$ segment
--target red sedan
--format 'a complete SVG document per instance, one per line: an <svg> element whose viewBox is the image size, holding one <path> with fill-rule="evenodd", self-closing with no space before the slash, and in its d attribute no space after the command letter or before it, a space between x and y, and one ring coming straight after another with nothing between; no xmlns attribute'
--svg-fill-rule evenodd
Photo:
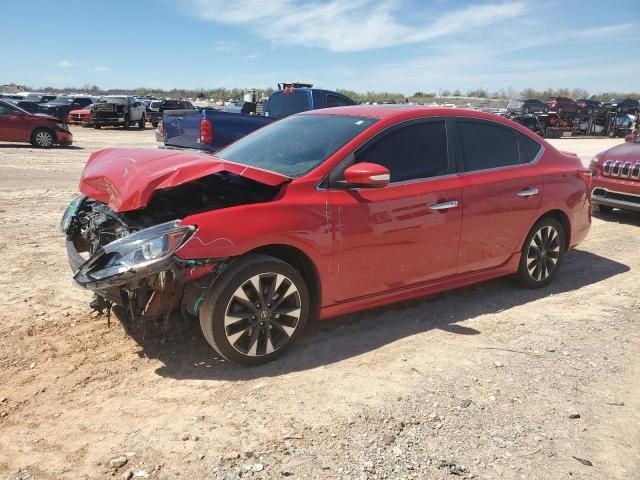
<svg viewBox="0 0 640 480"><path fill-rule="evenodd" d="M458 109L397 106L352 106L306 112L272 123L218 152L216 156L185 152L106 149L92 155L83 173L79 189L85 194L72 203L61 221L76 282L98 294L93 307L104 310L116 302L130 317L156 317L177 309L190 318L199 319L206 341L225 359L250 366L279 357L300 335L310 317L323 319L514 274L528 287L545 287L557 274L565 252L585 238L591 224L589 194L590 175L575 155L561 152L517 123L493 115Z"/></svg>
<svg viewBox="0 0 640 480"><path fill-rule="evenodd" d="M42 114L32 114L14 105L0 100L0 142L4 141L13 142L30 143L36 147L43 148L49 148L56 144L67 146L72 144L73 138L66 124L60 122L57 118Z"/></svg>
<svg viewBox="0 0 640 480"><path fill-rule="evenodd" d="M67 117L67 124L88 124L91 120L91 115L90 117L91 111L88 105L87 107L70 111Z"/></svg>

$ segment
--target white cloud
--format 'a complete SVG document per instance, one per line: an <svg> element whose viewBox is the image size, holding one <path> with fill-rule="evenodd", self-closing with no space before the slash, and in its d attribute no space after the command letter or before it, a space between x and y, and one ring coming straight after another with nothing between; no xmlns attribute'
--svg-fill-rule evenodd
<svg viewBox="0 0 640 480"><path fill-rule="evenodd" d="M352 0L348 2L340 0L303 2L299 0L273 0L266 2L259 0L240 0L232 3L222 0L184 0L190 12L201 19L221 24L242 25L254 30L256 34L273 42L323 48L336 52L352 52L397 45L421 42L459 33L467 33L476 28L496 24L522 15L527 11L526 3L522 0L482 5L474 5L450 11L433 18L425 19L426 12L416 12L412 17L413 23L405 23L398 20L399 13L407 14L407 10L399 0Z"/></svg>
<svg viewBox="0 0 640 480"><path fill-rule="evenodd" d="M98 72L103 72L110 71L110 68L105 66L96 66L95 65L94 70Z"/></svg>
<svg viewBox="0 0 640 480"><path fill-rule="evenodd" d="M66 68L72 67L76 66L76 63L66 59L62 59L58 64L59 67Z"/></svg>
<svg viewBox="0 0 640 480"><path fill-rule="evenodd" d="M211 47L211 50L220 53L238 53L241 49L242 45L238 42L235 41L219 40Z"/></svg>

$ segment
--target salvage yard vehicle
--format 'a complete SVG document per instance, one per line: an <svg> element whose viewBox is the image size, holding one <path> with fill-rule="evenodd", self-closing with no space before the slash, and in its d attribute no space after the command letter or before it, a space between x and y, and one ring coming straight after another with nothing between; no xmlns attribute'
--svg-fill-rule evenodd
<svg viewBox="0 0 640 480"><path fill-rule="evenodd" d="M612 212L614 208L625 210L640 212L640 137L635 133L625 138L626 142L596 155L590 163L590 168L592 172L592 178L591 199L593 211L607 214Z"/></svg>
<svg viewBox="0 0 640 480"><path fill-rule="evenodd" d="M578 107L578 113L588 113L592 112L597 111L601 108L602 104L598 100L582 99L577 99L576 103Z"/></svg>
<svg viewBox="0 0 640 480"><path fill-rule="evenodd" d="M62 121L66 121L68 115L70 111L86 107L92 104L94 99L90 97L81 97L59 96L47 103L42 104L42 106L45 110L46 113L57 118Z"/></svg>
<svg viewBox="0 0 640 480"><path fill-rule="evenodd" d="M91 123L97 130L105 126L121 126L126 129L130 128L132 123L137 123L139 129L145 129L146 113L146 109L144 105L137 101L131 96L102 96L95 104L91 105Z"/></svg>
<svg viewBox="0 0 640 480"><path fill-rule="evenodd" d="M314 89L311 84L285 83L279 84L280 89L273 92L264 106L264 116L225 112L213 109L204 109L200 111L177 110L164 112L162 129L157 132L156 140L171 148L186 148L214 152L240 138L267 124L290 115L306 111L341 106L356 105L353 100L336 92L320 89Z"/></svg>
<svg viewBox="0 0 640 480"><path fill-rule="evenodd" d="M633 99L626 98L628 99L611 99L603 104L603 108L605 109L614 111L619 114L625 114L638 115L638 112L640 112L640 101Z"/></svg>
<svg viewBox="0 0 640 480"><path fill-rule="evenodd" d="M7 101L0 100L0 141L31 143L33 146L41 148L49 148L57 144L67 146L73 144L73 137L66 124L60 122L57 118L42 114L33 114Z"/></svg>
<svg viewBox="0 0 640 480"><path fill-rule="evenodd" d="M535 99L519 99L510 101L507 106L507 111L512 112L517 112L526 114L533 113L547 113L549 110L549 106L539 100Z"/></svg>
<svg viewBox="0 0 640 480"><path fill-rule="evenodd" d="M573 99L565 97L551 97L544 103L549 107L549 111L555 112L559 115L568 114L577 114L579 109L577 103Z"/></svg>
<svg viewBox="0 0 640 480"><path fill-rule="evenodd" d="M391 105L344 107L306 112L269 124L213 155L196 152L122 149L106 149L92 154L79 181L82 195L72 202L60 221L76 283L97 293L96 308L110 308L112 301L132 318L154 318L179 309L189 318L198 318L206 341L226 360L252 366L278 358L301 334L309 318L328 318L513 274L528 288L545 287L557 276L564 254L585 238L591 224L589 196L590 173L573 154L562 153L524 127L510 120L473 110Z"/></svg>
<svg viewBox="0 0 640 480"><path fill-rule="evenodd" d="M91 110L89 105L87 107L75 110L70 111L67 118L67 124L78 124L83 125L91 123Z"/></svg>
<svg viewBox="0 0 640 480"><path fill-rule="evenodd" d="M148 121L150 121L153 127L157 127L163 115L163 111L176 110L196 110L194 106L189 102L185 100L174 100L168 99L159 102L157 105L154 105L155 109L147 108Z"/></svg>

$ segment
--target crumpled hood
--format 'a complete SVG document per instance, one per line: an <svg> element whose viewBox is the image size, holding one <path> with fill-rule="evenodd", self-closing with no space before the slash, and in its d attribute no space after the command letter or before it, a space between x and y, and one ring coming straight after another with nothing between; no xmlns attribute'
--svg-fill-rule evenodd
<svg viewBox="0 0 640 480"><path fill-rule="evenodd" d="M290 177L273 172L224 161L212 155L179 151L168 151L148 149L126 149L108 148L93 153L88 160L80 180L80 191L89 197L107 204L113 211L120 212L134 210L145 207L156 190L174 187L219 172L229 172L271 186L276 186L289 181Z"/></svg>

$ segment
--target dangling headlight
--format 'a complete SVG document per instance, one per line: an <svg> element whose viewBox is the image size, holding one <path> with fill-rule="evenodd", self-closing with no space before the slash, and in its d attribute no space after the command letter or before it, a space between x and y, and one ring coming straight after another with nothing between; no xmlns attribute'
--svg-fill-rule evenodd
<svg viewBox="0 0 640 480"><path fill-rule="evenodd" d="M195 231L195 227L190 225L183 226L179 221L172 221L136 232L112 242L105 246L93 257L80 268L75 277L79 283L86 283L104 280L116 276L131 273L137 276L148 275L157 270L161 270L174 253L191 235Z"/></svg>

